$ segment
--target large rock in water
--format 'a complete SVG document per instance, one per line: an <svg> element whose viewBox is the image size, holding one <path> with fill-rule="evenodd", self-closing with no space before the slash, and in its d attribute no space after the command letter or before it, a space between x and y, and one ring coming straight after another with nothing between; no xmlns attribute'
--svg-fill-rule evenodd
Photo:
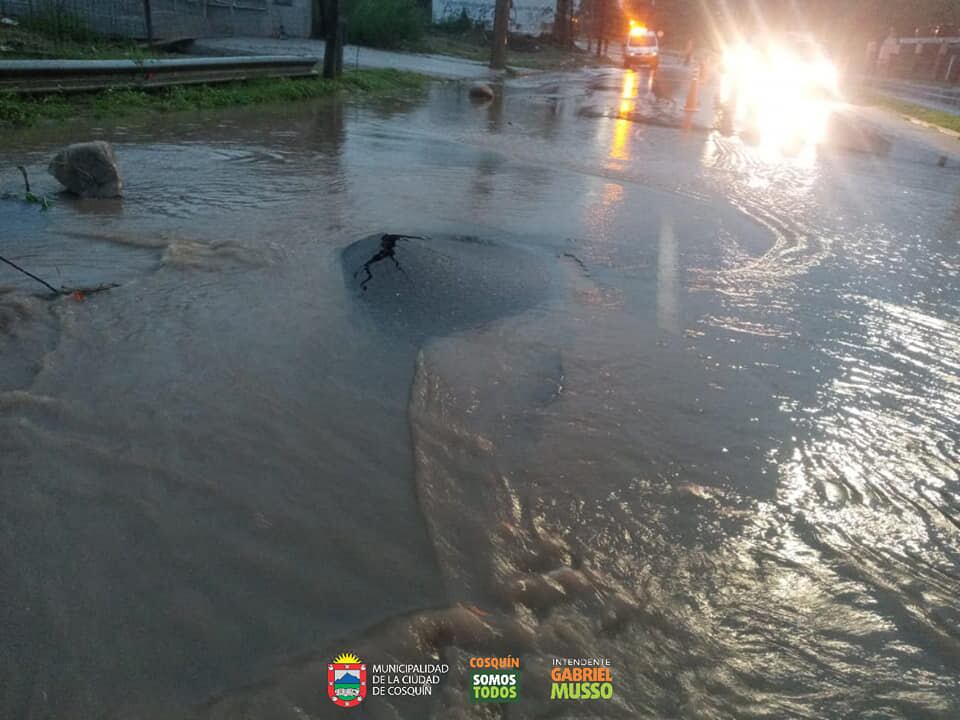
<svg viewBox="0 0 960 720"><path fill-rule="evenodd" d="M468 93L470 97L477 100L490 100L494 98L495 94L493 89L489 84L477 82L470 86Z"/></svg>
<svg viewBox="0 0 960 720"><path fill-rule="evenodd" d="M116 160L111 145L103 141L94 141L73 144L60 151L49 164L49 172L71 192L83 198L111 198L120 197L122 193L122 182Z"/></svg>

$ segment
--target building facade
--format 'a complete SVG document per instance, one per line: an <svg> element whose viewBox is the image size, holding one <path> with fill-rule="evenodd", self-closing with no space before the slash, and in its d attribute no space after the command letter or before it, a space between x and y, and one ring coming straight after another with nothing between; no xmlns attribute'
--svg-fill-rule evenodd
<svg viewBox="0 0 960 720"><path fill-rule="evenodd" d="M533 35L552 32L556 3L549 0L512 0L510 9L509 32ZM480 23L488 28L492 28L495 0L433 0L433 18L435 22L461 17L464 12L472 20Z"/></svg>
<svg viewBox="0 0 960 720"><path fill-rule="evenodd" d="M308 37L311 30L311 0L150 0L154 38L170 38L236 35L274 37L284 34L294 37ZM67 15L80 20L91 30L105 35L138 38L147 38L145 3L141 0L0 0L0 12L13 17L42 16L46 22L56 22L57 17Z"/></svg>

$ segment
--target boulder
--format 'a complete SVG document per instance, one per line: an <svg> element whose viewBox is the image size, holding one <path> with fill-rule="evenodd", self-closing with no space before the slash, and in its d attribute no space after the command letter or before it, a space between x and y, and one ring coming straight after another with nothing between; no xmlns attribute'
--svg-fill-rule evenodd
<svg viewBox="0 0 960 720"><path fill-rule="evenodd" d="M469 96L474 99L481 100L490 100L494 98L495 93L491 86L485 83L474 83L469 89Z"/></svg>
<svg viewBox="0 0 960 720"><path fill-rule="evenodd" d="M69 191L82 198L111 198L120 197L122 193L122 182L116 160L111 146L102 140L82 143L72 144L59 152L49 164L49 172Z"/></svg>

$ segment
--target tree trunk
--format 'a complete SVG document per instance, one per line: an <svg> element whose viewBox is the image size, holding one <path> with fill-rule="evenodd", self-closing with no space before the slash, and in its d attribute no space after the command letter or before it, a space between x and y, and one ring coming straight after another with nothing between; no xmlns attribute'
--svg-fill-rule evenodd
<svg viewBox="0 0 960 720"><path fill-rule="evenodd" d="M335 73L338 78L343 72L343 65L344 49L347 39L347 23L346 19L342 17L338 19L337 32L337 41L335 57Z"/></svg>
<svg viewBox="0 0 960 720"><path fill-rule="evenodd" d="M328 12L325 18L325 45L323 71L323 77L330 80L338 76L338 65L342 67L342 32L340 26L340 0L327 0L327 6Z"/></svg>
<svg viewBox="0 0 960 720"><path fill-rule="evenodd" d="M494 35L492 45L490 67L496 69L504 69L506 62L506 54L509 14L510 0L496 0L494 23Z"/></svg>
<svg viewBox="0 0 960 720"><path fill-rule="evenodd" d="M570 4L571 0L557 0L556 4L553 35L556 42L562 46L566 46L569 41L569 26Z"/></svg>

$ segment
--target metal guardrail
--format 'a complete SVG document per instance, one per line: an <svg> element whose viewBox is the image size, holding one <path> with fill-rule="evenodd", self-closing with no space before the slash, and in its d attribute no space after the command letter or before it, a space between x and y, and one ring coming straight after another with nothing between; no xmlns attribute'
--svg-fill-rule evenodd
<svg viewBox="0 0 960 720"><path fill-rule="evenodd" d="M960 113L960 87L949 87L924 83L881 79L872 81L872 86L881 91L939 109L945 109L953 112Z"/></svg>
<svg viewBox="0 0 960 720"><path fill-rule="evenodd" d="M906 36L898 39L899 44L904 45L934 45L938 46L942 44L953 44L960 43L960 37L956 36L924 36L918 37Z"/></svg>
<svg viewBox="0 0 960 720"><path fill-rule="evenodd" d="M266 77L299 77L315 75L318 58L294 56L243 56L245 57L126 60L22 60L0 61L0 91L23 93L79 92L112 88L155 88L173 85L196 84L207 84Z"/></svg>

